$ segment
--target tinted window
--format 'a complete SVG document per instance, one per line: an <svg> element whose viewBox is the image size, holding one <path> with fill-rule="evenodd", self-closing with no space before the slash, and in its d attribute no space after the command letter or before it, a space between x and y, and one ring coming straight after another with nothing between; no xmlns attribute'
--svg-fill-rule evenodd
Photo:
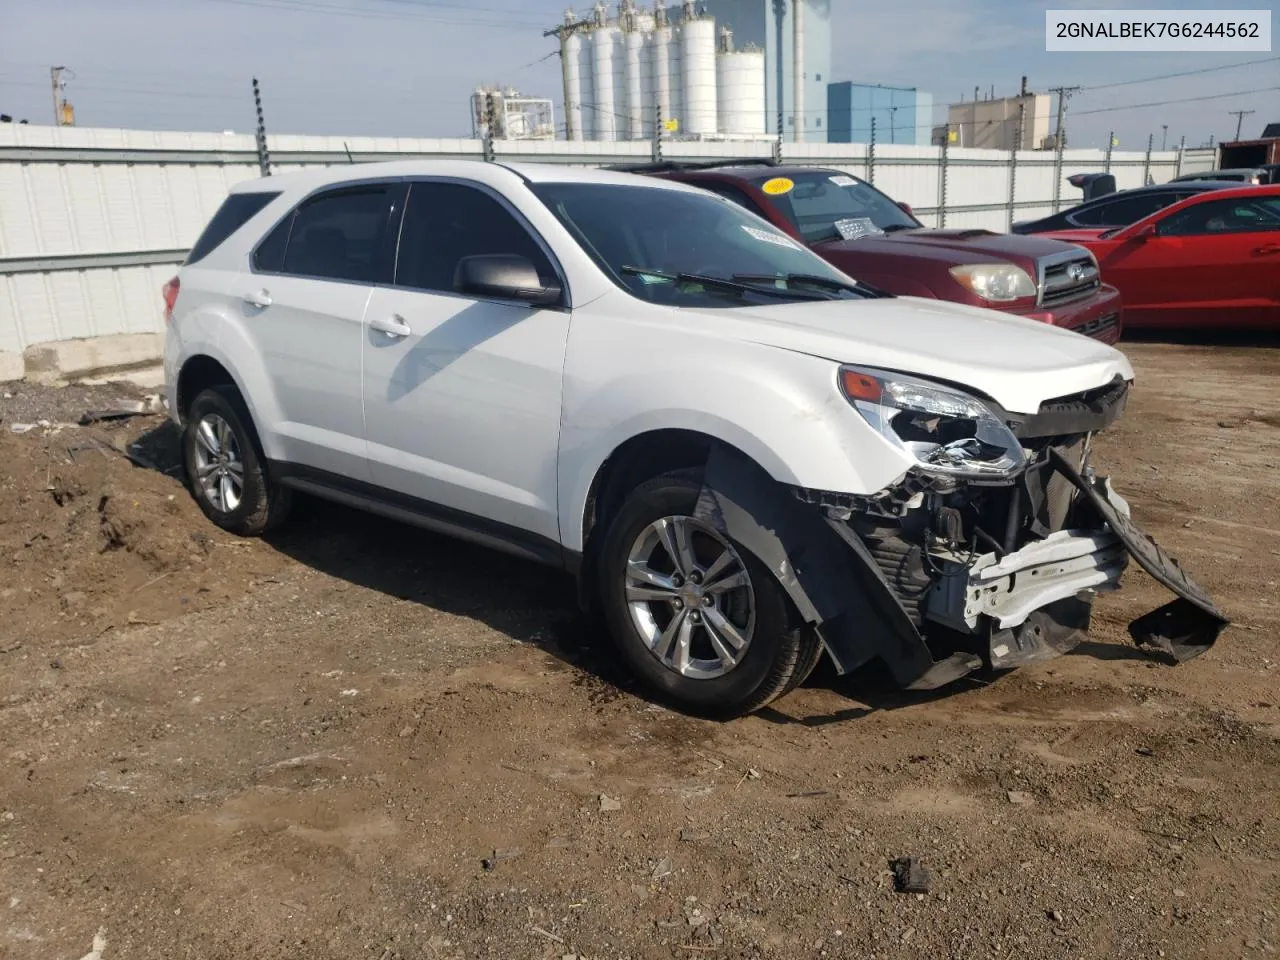
<svg viewBox="0 0 1280 960"><path fill-rule="evenodd" d="M740 188L718 181L687 181L691 184L707 190L731 201L759 216L767 218L765 214L753 200Z"/></svg>
<svg viewBox="0 0 1280 960"><path fill-rule="evenodd" d="M1172 191L1152 191L1126 197L1110 200L1072 214L1070 218L1075 224L1083 226L1126 226L1153 214L1182 198Z"/></svg>
<svg viewBox="0 0 1280 960"><path fill-rule="evenodd" d="M428 290L454 291L458 263L465 257L490 254L518 255L532 261L545 285L560 283L553 267L529 231L500 202L481 190L460 184L436 183L414 183L411 187L400 239L395 282L399 285Z"/></svg>
<svg viewBox="0 0 1280 960"><path fill-rule="evenodd" d="M810 275L846 285L850 279L785 234L735 205L701 191L680 191L657 187L594 183L544 183L532 188L606 274L618 285L641 300L678 306L731 307L776 299L752 292L729 292L692 281L673 280L672 275L691 274L730 280L736 277L775 277L784 282L787 275Z"/></svg>
<svg viewBox="0 0 1280 960"><path fill-rule="evenodd" d="M258 246L252 256L253 268L260 271L271 272L282 272L286 248L296 211L291 211L268 235Z"/></svg>
<svg viewBox="0 0 1280 960"><path fill-rule="evenodd" d="M1159 224L1159 234L1173 236L1184 235L1233 233L1263 231L1280 231L1280 197L1265 197L1256 199L1239 198L1214 200L1196 204L1170 216Z"/></svg>
<svg viewBox="0 0 1280 960"><path fill-rule="evenodd" d="M347 189L322 195L306 202L295 214L283 261L283 272L287 274L359 282L376 282L375 267L391 210L389 187L379 186L370 188Z"/></svg>
<svg viewBox="0 0 1280 960"><path fill-rule="evenodd" d="M780 192L771 193L770 200L797 228L808 243L918 228L920 224L891 199L866 182L852 176L828 172L793 173L785 177L763 177L756 183L763 188L767 184ZM781 188L772 185L782 180Z"/></svg>
<svg viewBox="0 0 1280 960"><path fill-rule="evenodd" d="M226 198L191 249L185 263L190 265L204 258L279 195L277 191L271 193L254 192L233 194Z"/></svg>

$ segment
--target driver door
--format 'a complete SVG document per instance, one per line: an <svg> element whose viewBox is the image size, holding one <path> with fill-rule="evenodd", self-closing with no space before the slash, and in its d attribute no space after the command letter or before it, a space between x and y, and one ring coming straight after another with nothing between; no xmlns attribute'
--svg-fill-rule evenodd
<svg viewBox="0 0 1280 960"><path fill-rule="evenodd" d="M1155 234L1119 242L1102 265L1105 277L1123 291L1126 321L1138 326L1253 328L1280 323L1280 197L1235 197L1207 199L1154 221Z"/></svg>
<svg viewBox="0 0 1280 960"><path fill-rule="evenodd" d="M519 534L535 534L536 550L559 543L557 469L563 369L570 318L568 309L473 296L456 288L455 275L461 258L485 254L516 254L532 261L545 281L563 283L542 244L510 206L477 184L456 181L416 181L410 185L400 238L394 284L374 289L365 314L363 388L368 458L373 483L412 499L415 509L437 508L446 521L485 531L508 541L525 542Z"/></svg>

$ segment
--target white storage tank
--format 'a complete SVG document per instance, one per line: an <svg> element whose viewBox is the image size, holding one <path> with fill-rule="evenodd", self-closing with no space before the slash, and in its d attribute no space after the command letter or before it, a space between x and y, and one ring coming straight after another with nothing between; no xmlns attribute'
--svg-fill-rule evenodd
<svg viewBox="0 0 1280 960"><path fill-rule="evenodd" d="M569 35L565 40L563 52L564 57L566 134L568 140L579 141L584 139L583 126L582 48L583 44L581 35L576 32Z"/></svg>
<svg viewBox="0 0 1280 960"><path fill-rule="evenodd" d="M737 51L721 51L717 59L718 113L719 132L726 134L764 136L766 131L765 51L748 49Z"/></svg>
<svg viewBox="0 0 1280 960"><path fill-rule="evenodd" d="M620 32L616 27L604 26L596 29L590 34L592 51L594 101L591 111L594 115L595 139L601 141L615 141L618 135L618 111L615 97L617 65L615 55L615 45L620 45Z"/></svg>
<svg viewBox="0 0 1280 960"><path fill-rule="evenodd" d="M691 136L714 135L717 131L716 46L714 20L703 17L693 17L680 25L683 82L683 115L682 132Z"/></svg>

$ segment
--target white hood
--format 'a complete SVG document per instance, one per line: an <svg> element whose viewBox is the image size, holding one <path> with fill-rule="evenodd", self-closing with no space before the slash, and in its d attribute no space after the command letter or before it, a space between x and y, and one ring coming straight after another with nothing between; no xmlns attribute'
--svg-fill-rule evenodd
<svg viewBox="0 0 1280 960"><path fill-rule="evenodd" d="M989 396L1011 413L1036 413L1042 402L1103 386L1118 376L1131 381L1134 372L1122 352L1085 336L1033 320L986 309L920 298L901 297L860 301L821 301L738 308L679 311L686 318L695 311L709 333L821 357L834 361L907 373L966 386Z"/></svg>

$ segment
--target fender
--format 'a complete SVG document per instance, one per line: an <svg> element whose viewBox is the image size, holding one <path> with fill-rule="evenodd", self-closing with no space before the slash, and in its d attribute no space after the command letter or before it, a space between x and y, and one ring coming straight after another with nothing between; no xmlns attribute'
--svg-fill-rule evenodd
<svg viewBox="0 0 1280 960"><path fill-rule="evenodd" d="M776 483L850 493L875 493L899 479L910 466L905 454L875 432L837 391L836 364L810 356L749 343L733 344L729 350L714 342L682 355L688 362L645 365L644 353L653 349L652 338L648 344L637 343L633 354L624 342L608 353L610 363L627 363L627 369L613 376L567 379L559 452L559 504L562 542L567 551L583 550L583 521L591 486L601 467L623 443L645 433L667 429L687 430L711 436L742 451ZM594 317L575 324L574 335L594 324Z"/></svg>

